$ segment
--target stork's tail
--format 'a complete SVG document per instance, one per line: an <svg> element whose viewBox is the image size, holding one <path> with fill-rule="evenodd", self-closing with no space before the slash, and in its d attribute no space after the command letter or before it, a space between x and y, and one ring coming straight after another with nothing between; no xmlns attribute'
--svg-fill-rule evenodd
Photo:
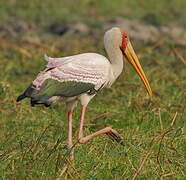
<svg viewBox="0 0 186 180"><path fill-rule="evenodd" d="M17 97L16 101L18 102L24 99L24 98L31 97L32 97L38 93L38 90L34 89L32 86L32 84L30 84L30 85L24 92L24 93Z"/></svg>
<svg viewBox="0 0 186 180"><path fill-rule="evenodd" d="M28 98L27 97L24 93L22 94L21 95L17 97L16 102L18 102L24 99L24 98Z"/></svg>
<svg viewBox="0 0 186 180"><path fill-rule="evenodd" d="M47 107L48 107L51 105L47 102L50 97L51 96L43 95L38 95L39 91L40 90L36 90L35 87L34 89L32 83L24 92L24 93L17 97L16 101L18 102L26 98L31 98L31 106L34 106L38 104L43 104Z"/></svg>

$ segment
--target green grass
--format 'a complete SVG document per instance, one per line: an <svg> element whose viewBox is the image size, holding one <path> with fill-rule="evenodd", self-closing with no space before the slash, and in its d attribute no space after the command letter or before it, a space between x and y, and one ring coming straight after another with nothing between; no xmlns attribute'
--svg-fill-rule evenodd
<svg viewBox="0 0 186 180"><path fill-rule="evenodd" d="M0 141L0 179L56 179L67 162L69 170L60 178L76 179L107 180L131 179L135 177L139 179L186 179L186 156L185 127L186 113L186 79L185 66L179 58L171 52L175 47L183 57L186 57L185 47L175 46L173 42L166 42L154 49L149 45L142 46L138 52L142 64L152 87L154 94L153 99L149 101L143 86L129 64L126 63L126 68L112 88L103 90L90 102L86 115L86 126L85 131L87 135L106 126L111 126L119 131L124 140L122 145L112 141L105 136L97 137L87 144L75 146L75 164L68 164L68 153L66 149L67 129L66 117L62 103L51 108L39 107L30 108L28 99L16 104L15 99L33 79L46 63L42 57L44 53L57 56L65 56L78 53L92 51L105 55L101 36L99 40L92 35L88 37L73 35L61 38L51 37L46 33L42 34L42 38L35 32L37 37L41 39L41 44L37 45L8 37L1 39L0 44ZM156 24L165 24L176 20L176 16L167 12L178 13L180 17L178 21L185 25L185 1L165 1L157 3L142 1L107 1L79 1L79 10L72 1L53 1L45 0L45 3L36 3L36 1L9 1L0 1L0 17L5 22L11 19L24 19L44 27L60 19L69 22L78 21L89 22L94 24L119 15L135 19ZM79 119L80 107L78 107L74 115L74 143L76 141ZM152 13L153 20L147 15ZM92 15L91 20L87 15ZM99 118L95 118L99 115L103 115ZM161 15L160 12L166 13Z"/></svg>
<svg viewBox="0 0 186 180"><path fill-rule="evenodd" d="M127 0L117 0L113 1L101 0L103 1L95 0L76 0L76 4L71 0L56 0L52 1L50 0L46 0L42 3L35 0L29 1L31 0L2 0L0 3L0 20L20 19L24 19L28 21L33 21L37 23L41 26L45 26L49 23L61 20L66 22L82 21L82 17L86 23L92 24L98 23L100 20L103 24L106 19L111 19L118 16L122 16L133 19L138 19L146 23L155 24L157 25L162 24L168 24L174 21L183 25L186 25L186 5L185 0L172 0L156 1L152 0L144 1L146 0L141 1L133 0L135 1Z"/></svg>

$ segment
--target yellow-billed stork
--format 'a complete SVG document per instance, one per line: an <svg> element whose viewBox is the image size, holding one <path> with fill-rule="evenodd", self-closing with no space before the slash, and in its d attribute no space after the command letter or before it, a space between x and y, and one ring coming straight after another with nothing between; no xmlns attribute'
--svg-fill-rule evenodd
<svg viewBox="0 0 186 180"><path fill-rule="evenodd" d="M111 136L117 140L119 137L118 133L110 127L107 127L87 136L84 136L83 131L84 119L86 108L89 102L102 88L106 87L110 87L121 73L123 69L123 56L132 65L140 77L146 88L149 95L152 96L152 91L148 81L130 42L125 30L115 27L106 32L104 36L104 43L106 51L108 55L108 59L100 54L94 53L85 53L66 57L58 58L52 58L45 55L45 58L48 62L47 66L45 70L38 74L36 78L25 91L24 93L17 98L17 102L27 97L31 99L31 105L33 106L36 104L44 104L45 106L49 106L55 104L59 101L63 101L66 103L66 107L68 120L68 147L70 150L73 145L72 138L72 114L74 109L79 101L80 101L82 108L81 110L80 123L78 135L78 143L85 143L91 139L101 134L107 134Z"/></svg>

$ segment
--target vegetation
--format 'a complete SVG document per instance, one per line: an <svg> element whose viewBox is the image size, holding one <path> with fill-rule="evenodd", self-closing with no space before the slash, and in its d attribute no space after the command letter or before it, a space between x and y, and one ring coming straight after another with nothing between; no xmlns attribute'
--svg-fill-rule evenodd
<svg viewBox="0 0 186 180"><path fill-rule="evenodd" d="M75 152L75 161L72 165L68 160L68 152L66 148L67 128L66 117L62 103L50 108L40 106L31 108L28 99L16 104L15 99L29 84L46 63L42 58L45 53L51 56L65 56L89 51L96 52L106 55L103 50L102 35L85 35L72 34L63 37L51 35L46 29L55 22L62 21L69 23L81 21L88 24L97 31L103 22L115 17L122 16L152 24L161 25L177 22L185 27L186 11L186 2L182 0L160 1L155 4L153 0L145 1L133 1L125 0L107 1L77 0L77 4L68 0L55 1L49 0L42 1L1 0L0 5L0 19L2 20L0 29L0 140L0 179L66 179L93 179L98 180L105 179L186 179L186 131L185 127L186 113L186 81L185 60L186 54L185 47L177 45L172 42L168 42L152 44L146 44L140 47L137 53L140 59L155 94L151 100L146 95L146 91L133 70L127 63L124 71L112 88L103 90L90 102L86 116L87 121L85 131L87 135L106 126L111 126L119 131L124 141L120 144L112 141L106 136L100 136L85 145L76 144L74 148ZM2 23L21 20L38 28L34 31L19 32L1 36ZM76 137L79 120L80 107L76 110L74 117L74 142L76 142ZM62 170L67 163L69 169L62 175Z"/></svg>

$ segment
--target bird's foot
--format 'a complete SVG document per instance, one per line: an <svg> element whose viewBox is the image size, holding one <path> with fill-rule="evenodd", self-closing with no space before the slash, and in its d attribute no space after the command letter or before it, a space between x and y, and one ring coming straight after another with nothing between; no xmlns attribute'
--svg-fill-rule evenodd
<svg viewBox="0 0 186 180"><path fill-rule="evenodd" d="M114 130L110 127L106 127L106 128L100 130L94 133L84 137L80 137L78 140L79 143L84 144L93 138L99 135L104 134L108 135L112 140L119 142L123 139L122 138L116 130Z"/></svg>
<svg viewBox="0 0 186 180"><path fill-rule="evenodd" d="M123 139L119 133L115 130L111 129L110 131L105 134L112 140L120 143Z"/></svg>

